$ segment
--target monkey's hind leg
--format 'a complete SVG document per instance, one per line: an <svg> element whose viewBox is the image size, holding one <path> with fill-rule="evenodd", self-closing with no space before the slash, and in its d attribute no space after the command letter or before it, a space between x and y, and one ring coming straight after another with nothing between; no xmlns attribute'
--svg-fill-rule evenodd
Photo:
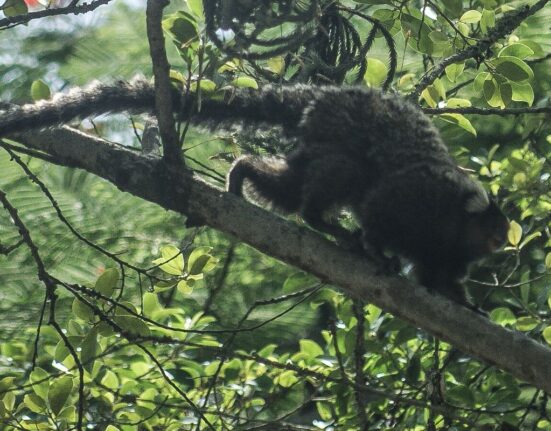
<svg viewBox="0 0 551 431"><path fill-rule="evenodd" d="M345 248L358 252L362 250L359 232L352 232L333 222L329 222L326 218L331 211L349 205L353 199L355 191L361 184L360 170L356 163L348 158L343 156L328 155L311 161L305 169L300 214L307 223L317 230L333 235L338 243Z"/></svg>
<svg viewBox="0 0 551 431"><path fill-rule="evenodd" d="M242 197L244 193L247 198L260 205L268 203L285 212L294 212L298 210L300 203L300 193L302 177L300 168L285 158L273 157L243 156L236 160L229 171L227 179L227 191Z"/></svg>

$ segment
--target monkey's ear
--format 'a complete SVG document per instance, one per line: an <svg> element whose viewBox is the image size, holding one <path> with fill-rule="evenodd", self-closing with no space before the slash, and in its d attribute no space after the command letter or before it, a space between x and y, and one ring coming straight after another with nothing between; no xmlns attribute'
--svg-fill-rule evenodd
<svg viewBox="0 0 551 431"><path fill-rule="evenodd" d="M481 213L485 211L489 208L490 202L487 193L482 190L481 190L469 195L465 202L464 208L467 213Z"/></svg>

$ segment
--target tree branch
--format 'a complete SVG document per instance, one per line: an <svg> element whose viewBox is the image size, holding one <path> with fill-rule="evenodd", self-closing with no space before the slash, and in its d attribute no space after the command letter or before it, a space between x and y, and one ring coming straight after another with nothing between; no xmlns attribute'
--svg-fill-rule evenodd
<svg viewBox="0 0 551 431"><path fill-rule="evenodd" d="M0 29L5 29L15 27L16 25L25 24L33 20L51 16L55 16L72 14L76 15L86 13L94 10L100 6L110 3L113 0L96 0L78 6L73 4L66 7L52 9L48 9L0 19Z"/></svg>
<svg viewBox="0 0 551 431"><path fill-rule="evenodd" d="M161 25L163 9L170 2L167 0L148 0L146 12L147 30L153 71L155 79L155 111L159 125L159 129L162 140L163 148L163 156L168 165L179 167L182 162L181 151L178 135L176 131L174 116L172 110L172 89L169 76L170 66L168 62L167 57L164 38Z"/></svg>
<svg viewBox="0 0 551 431"><path fill-rule="evenodd" d="M171 210L202 220L205 224L236 237L259 250L318 277L323 281L338 286L354 297L371 302L403 319L452 344L463 351L504 370L536 387L551 393L551 350L524 335L494 324L473 311L435 295L401 278L376 275L376 270L365 258L349 253L314 232L252 205L237 197L219 190L199 179L191 177L187 171L167 173L166 165L161 159L135 153L100 139L64 127L37 134L26 134L16 137L24 145L50 154L58 160L64 160L110 181L120 189Z"/></svg>
<svg viewBox="0 0 551 431"><path fill-rule="evenodd" d="M532 6L527 5L512 13L507 14L500 19L486 37L475 44L450 56L443 59L430 70L425 73L413 90L408 96L408 100L415 101L419 98L422 91L430 85L439 77L443 74L446 67L452 64L472 58L477 58L484 55L489 48L498 40L511 32L521 24L525 19L534 14L545 6L550 0L540 0Z"/></svg>
<svg viewBox="0 0 551 431"><path fill-rule="evenodd" d="M424 113L430 115L436 115L448 113L469 114L486 116L487 115L497 115L502 116L511 115L534 114L546 113L547 114L551 113L551 106L544 106L540 107L509 108L498 108L465 107L457 108L446 107L438 108L422 108Z"/></svg>

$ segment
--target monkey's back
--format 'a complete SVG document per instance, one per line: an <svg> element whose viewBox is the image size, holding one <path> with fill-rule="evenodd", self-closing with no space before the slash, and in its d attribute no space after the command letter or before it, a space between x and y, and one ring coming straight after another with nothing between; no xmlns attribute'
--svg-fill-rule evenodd
<svg viewBox="0 0 551 431"><path fill-rule="evenodd" d="M377 90L354 87L321 87L309 105L305 110L299 128L300 133L305 143L303 151L313 156L330 153L345 154L377 168L380 176L411 168L417 165L442 165L447 167L456 166L438 132L429 118L416 107L397 95L384 94Z"/></svg>

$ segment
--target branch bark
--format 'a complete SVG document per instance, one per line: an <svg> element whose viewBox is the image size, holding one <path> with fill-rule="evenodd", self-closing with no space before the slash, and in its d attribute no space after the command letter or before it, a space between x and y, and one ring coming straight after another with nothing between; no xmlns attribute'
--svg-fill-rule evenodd
<svg viewBox="0 0 551 431"><path fill-rule="evenodd" d="M27 133L16 138L25 146L48 153L64 164L79 167L106 179L122 190L157 204L164 208L200 219L210 226L233 236L267 254L315 275L323 281L337 286L354 297L371 302L439 338L449 342L464 352L502 369L540 389L551 394L551 350L522 334L494 324L487 319L457 304L453 303L401 278L376 275L374 267L364 259L342 249L314 232L252 205L241 199L217 189L185 171L169 172L162 159L142 155L66 127L36 134Z"/></svg>
<svg viewBox="0 0 551 431"><path fill-rule="evenodd" d="M153 70L155 81L155 111L159 125L159 129L163 146L163 156L169 165L178 168L183 162L181 155L180 141L176 129L174 117L172 110L172 93L169 75L170 67L167 57L164 38L162 28L162 18L163 10L168 4L169 0L148 0L146 12L147 30L148 37Z"/></svg>

